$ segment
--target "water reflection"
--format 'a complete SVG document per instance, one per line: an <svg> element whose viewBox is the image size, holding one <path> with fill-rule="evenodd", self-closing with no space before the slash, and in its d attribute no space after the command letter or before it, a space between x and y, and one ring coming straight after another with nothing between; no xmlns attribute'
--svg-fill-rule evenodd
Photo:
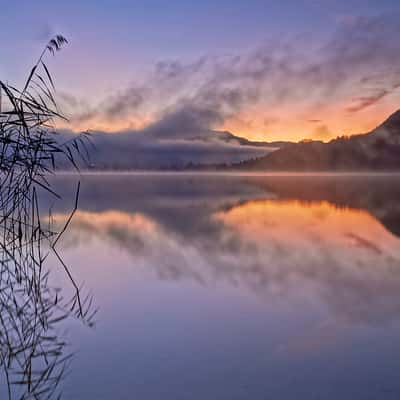
<svg viewBox="0 0 400 400"><path fill-rule="evenodd" d="M263 296L286 296L295 287L302 287L317 294L337 314L348 319L370 323L387 322L400 315L400 240L387 230L379 221L366 211L337 207L329 202L307 202L271 200L246 201L223 211L212 212L204 222L202 230L194 229L188 234L188 229L172 231L154 219L141 213L130 213L112 210L101 212L80 211L76 215L66 246L75 246L87 242L95 237L132 255L134 265L152 269L158 278L171 280L192 279L203 285L212 285L215 280L220 280L236 286L243 286Z"/></svg>
<svg viewBox="0 0 400 400"><path fill-rule="evenodd" d="M115 398L128 398L133 394L143 398L200 399L204 398L239 399L243 398L262 399L267 395L280 399L337 398L347 399L380 398L384 386L385 398L396 398L400 391L394 372L399 366L397 361L400 326L400 243L398 219L400 194L398 177L285 177L116 175L107 177L85 176L79 211L62 243L64 255L97 287L95 294L103 310L99 317L104 326L93 341L105 351L109 366L104 376L99 366L106 368L94 349L88 352L80 368L91 371L97 389L89 389L77 374L72 378L69 398L106 398L118 393ZM74 178L64 177L53 183L57 189L67 191ZM136 378L128 381L112 370L117 363L126 374L134 374ZM66 218L62 206L54 215L59 222ZM84 258L89 257L97 263L96 269L85 265Z"/></svg>
<svg viewBox="0 0 400 400"><path fill-rule="evenodd" d="M51 219L40 215L40 192L32 183L31 171L18 170L19 173L2 174L0 185L0 398L17 399L45 399L58 398L61 391L60 385L71 356L68 352L65 340L60 331L60 325L70 317L76 317L91 326L93 315L90 296L83 297L56 247L62 231L55 231ZM50 276L51 265L47 263L51 255L59 261L52 266L60 268L72 287L72 292L65 297L67 293L52 284ZM47 197L51 191L46 191Z"/></svg>

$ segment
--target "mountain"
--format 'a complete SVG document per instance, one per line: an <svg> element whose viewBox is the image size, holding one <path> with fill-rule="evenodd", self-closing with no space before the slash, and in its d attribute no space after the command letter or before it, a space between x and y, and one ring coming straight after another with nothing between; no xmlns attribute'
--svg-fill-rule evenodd
<svg viewBox="0 0 400 400"><path fill-rule="evenodd" d="M236 163L248 159L261 157L280 148L286 142L253 142L244 138L238 137L229 132L222 132L206 129L202 129L178 126L173 129L166 129L161 123L139 131L125 131L112 133L100 132L92 132L91 137L92 146L88 147L90 155L90 168L98 170L124 170L147 169L160 169L164 170L194 168L205 168L209 166ZM65 131L61 134L61 140L65 141L73 137L74 133ZM67 164L61 161L57 163L59 169L67 168Z"/></svg>
<svg viewBox="0 0 400 400"><path fill-rule="evenodd" d="M274 149L278 149L282 147L286 146L292 142L285 141L275 141L271 142L259 141L252 141L248 139L242 137L236 136L231 133L227 131L221 131L223 132L215 131L210 131L218 135L218 139L223 140L227 142L235 142L241 144L239 145L247 146L264 147L268 147Z"/></svg>
<svg viewBox="0 0 400 400"><path fill-rule="evenodd" d="M385 122L369 133L334 139L328 143L317 141L305 141L283 147L276 151L256 159L238 163L234 168L249 170L302 171L335 171L372 170L381 171L400 170L400 110L388 118Z"/></svg>

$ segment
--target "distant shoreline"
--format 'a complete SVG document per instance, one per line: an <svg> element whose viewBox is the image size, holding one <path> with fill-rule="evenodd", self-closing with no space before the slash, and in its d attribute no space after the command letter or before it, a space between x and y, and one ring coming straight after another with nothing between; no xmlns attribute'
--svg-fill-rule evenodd
<svg viewBox="0 0 400 400"><path fill-rule="evenodd" d="M173 176L179 175L220 176L291 176L369 176L400 176L400 171L349 171L307 171L303 172L287 171L237 171L233 170L229 171L202 171L190 170L186 171L152 170L123 170L119 171L101 170L84 170L82 171L57 171L54 175L175 175Z"/></svg>

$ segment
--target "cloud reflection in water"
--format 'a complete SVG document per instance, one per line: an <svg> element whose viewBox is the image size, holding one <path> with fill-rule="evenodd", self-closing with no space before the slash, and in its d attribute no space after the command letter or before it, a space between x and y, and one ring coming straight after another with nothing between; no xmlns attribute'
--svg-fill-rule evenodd
<svg viewBox="0 0 400 400"><path fill-rule="evenodd" d="M150 271L163 280L191 280L207 286L223 283L253 292L270 302L277 298L290 298L295 292L327 307L334 317L357 323L378 324L389 322L397 318L400 312L400 240L386 229L376 218L366 211L345 207L338 207L326 201L266 200L248 200L201 213L201 225L195 218L186 220L186 225L194 224L193 230L177 222L175 226L147 213L112 210L78 212L64 245L87 245L88 241L96 239L129 254L132 259L132 266L138 274ZM197 210L194 206L192 212L196 214Z"/></svg>

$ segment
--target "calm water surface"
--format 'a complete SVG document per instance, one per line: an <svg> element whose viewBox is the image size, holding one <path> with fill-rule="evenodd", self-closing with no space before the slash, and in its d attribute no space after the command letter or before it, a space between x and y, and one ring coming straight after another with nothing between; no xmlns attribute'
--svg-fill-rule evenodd
<svg viewBox="0 0 400 400"><path fill-rule="evenodd" d="M61 244L62 252L76 279L92 291L99 309L96 328L90 329L69 321L67 338L76 353L64 385L64 398L73 400L110 399L232 400L239 399L400 399L400 176L294 176L118 175L83 175L79 210ZM53 211L56 219L63 219L73 204L70 193L76 183L76 177L65 176L54 179L54 186L64 197Z"/></svg>

